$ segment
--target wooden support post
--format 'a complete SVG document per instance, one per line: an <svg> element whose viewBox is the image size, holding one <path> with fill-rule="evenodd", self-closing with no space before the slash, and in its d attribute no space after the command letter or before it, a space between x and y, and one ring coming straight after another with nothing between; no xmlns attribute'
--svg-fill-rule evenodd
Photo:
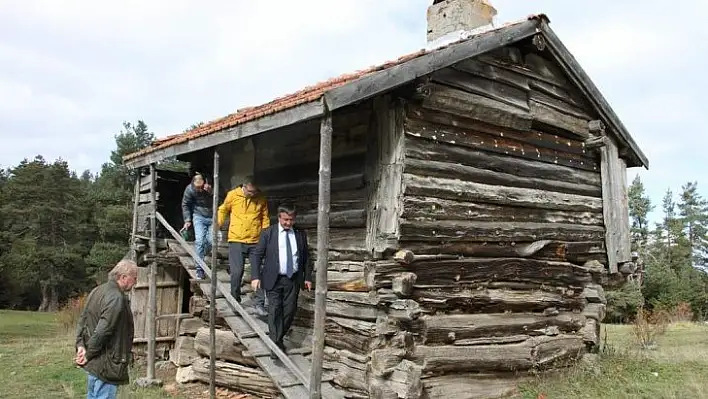
<svg viewBox="0 0 708 399"><path fill-rule="evenodd" d="M332 121L332 114L328 112L325 104L325 116L321 119L320 137L319 183L318 202L317 235L317 266L315 284L315 310L313 352L310 379L310 399L321 399L322 370L324 351L326 312L327 280L329 238L329 223L330 201L332 137L333 130Z"/></svg>
<svg viewBox="0 0 708 399"><path fill-rule="evenodd" d="M136 179L134 190L133 202L133 213L131 234L129 238L129 247L131 251L131 260L137 262L138 253L137 248L135 241L135 235L137 234L138 214L138 210L140 191L140 172L141 171L137 170Z"/></svg>
<svg viewBox="0 0 708 399"><path fill-rule="evenodd" d="M215 330L216 316L216 307L215 301L217 289L217 279L218 250L217 233L219 228L217 222L217 212L219 185L219 153L215 149L213 157L213 182L212 191L213 195L212 216L212 228L211 267L212 275L210 287L210 298L212 298L209 309L209 331L210 361L209 377L210 383L210 398L214 399L216 391L216 334Z"/></svg>
<svg viewBox="0 0 708 399"><path fill-rule="evenodd" d="M150 264L149 268L148 279L149 288L148 295L148 307L146 325L147 339L148 337L147 348L147 379L150 381L155 379L155 360L156 338L156 288L157 261L153 260ZM157 224L156 220L157 206L156 197L157 193L156 180L156 168L154 162L150 166L150 179L151 183L150 194L151 205L150 224L150 253L154 258L157 253L157 237L156 230Z"/></svg>

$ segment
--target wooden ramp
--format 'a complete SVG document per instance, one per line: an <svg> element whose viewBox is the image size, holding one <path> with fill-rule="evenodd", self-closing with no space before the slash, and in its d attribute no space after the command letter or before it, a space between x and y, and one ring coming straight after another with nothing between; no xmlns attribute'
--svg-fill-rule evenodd
<svg viewBox="0 0 708 399"><path fill-rule="evenodd" d="M236 302L231 293L230 284L219 279L206 264L196 258L193 246L185 242L179 234L158 213L157 218L179 243L183 250L191 256L180 256L180 262L192 279L196 280L196 262L200 262L202 268L209 277L217 278L217 294L215 299L209 297L211 289L210 280L201 280L197 282L205 296L215 305L218 315L224 319L226 323L234 334L248 350L248 354L254 357L258 365L273 381L286 399L300 399L309 397L309 378L311 363L303 354L302 350L298 348L288 350L289 354L283 353L267 336L267 324L253 316L240 304ZM333 399L344 398L344 392L337 389L325 379L322 383L321 394L322 398ZM279 359L271 359L271 353L275 353Z"/></svg>

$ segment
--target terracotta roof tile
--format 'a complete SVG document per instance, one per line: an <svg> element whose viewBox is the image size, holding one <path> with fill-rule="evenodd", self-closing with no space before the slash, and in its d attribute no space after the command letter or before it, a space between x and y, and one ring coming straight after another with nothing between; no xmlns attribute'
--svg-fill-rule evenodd
<svg viewBox="0 0 708 399"><path fill-rule="evenodd" d="M433 51L420 50L390 61L365 69L342 75L314 85L306 87L294 93L280 97L262 105L243 108L234 113L207 123L188 131L156 140L151 146L134 153L125 156L124 160L132 159L161 149L166 148L226 129L313 101L318 100L328 91L379 71L404 63ZM498 27L482 34L489 33L502 28ZM527 19L533 19L541 16L531 16ZM469 37L460 41L470 40Z"/></svg>

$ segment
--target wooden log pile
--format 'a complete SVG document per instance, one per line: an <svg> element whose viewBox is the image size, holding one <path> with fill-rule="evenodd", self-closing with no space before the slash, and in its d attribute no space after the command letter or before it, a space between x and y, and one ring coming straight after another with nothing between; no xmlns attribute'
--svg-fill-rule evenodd
<svg viewBox="0 0 708 399"><path fill-rule="evenodd" d="M278 390L269 377L258 368L254 358L248 355L245 348L221 318L216 332L216 382L218 386L253 395L257 397L270 398L278 397ZM192 317L182 319L179 328L179 336L170 354L170 359L178 368L176 379L178 383L198 382L209 383L209 358L210 354L209 343L208 311L209 301L204 296L194 295L190 299L189 310Z"/></svg>

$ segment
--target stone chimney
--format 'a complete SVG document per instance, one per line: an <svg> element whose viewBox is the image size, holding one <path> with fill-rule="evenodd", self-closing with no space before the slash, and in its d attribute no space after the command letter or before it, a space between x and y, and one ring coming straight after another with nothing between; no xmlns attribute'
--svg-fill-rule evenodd
<svg viewBox="0 0 708 399"><path fill-rule="evenodd" d="M427 40L429 49L441 46L468 37L473 34L490 28L497 11L487 0L434 0L433 4L427 9Z"/></svg>

